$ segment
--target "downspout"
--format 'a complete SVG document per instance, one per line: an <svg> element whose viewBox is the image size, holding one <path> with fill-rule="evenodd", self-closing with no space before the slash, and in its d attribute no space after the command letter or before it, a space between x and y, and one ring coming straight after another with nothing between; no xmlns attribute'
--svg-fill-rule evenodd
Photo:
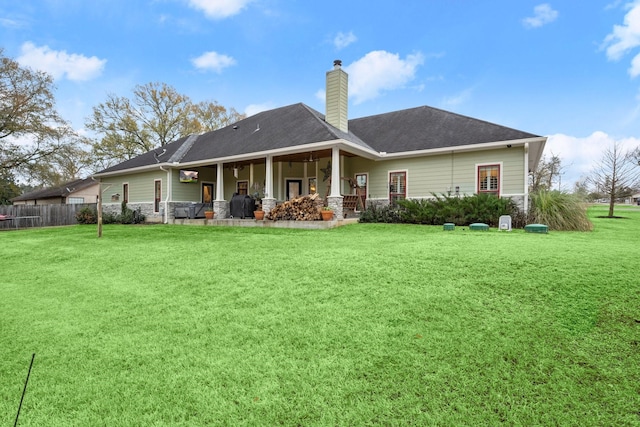
<svg viewBox="0 0 640 427"><path fill-rule="evenodd" d="M524 146L524 196L524 212L525 216L528 212L529 198L529 143L527 142Z"/></svg>
<svg viewBox="0 0 640 427"><path fill-rule="evenodd" d="M164 206L163 223L166 224L168 223L168 203L170 199L172 187L171 182L171 173L172 169L171 168L167 169L165 169L161 166L160 165L160 170L167 172L167 194L164 202Z"/></svg>

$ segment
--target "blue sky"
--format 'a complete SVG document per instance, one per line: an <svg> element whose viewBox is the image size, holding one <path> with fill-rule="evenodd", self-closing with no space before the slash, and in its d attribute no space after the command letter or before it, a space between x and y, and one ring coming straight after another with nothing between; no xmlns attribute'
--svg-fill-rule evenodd
<svg viewBox="0 0 640 427"><path fill-rule="evenodd" d="M640 0L560 1L497 0L485 1L414 0L392 1L336 0L313 1L291 0L22 0L0 3L0 45L6 55L27 66L49 72L56 78L58 110L80 131L93 106L105 101L107 93L130 97L134 85L152 82L166 82L195 101L213 100L248 114L301 101L324 113L325 72L332 68L333 59L341 59L350 79L349 116L353 118L424 105L432 106L549 137L546 152L561 155L565 168L562 185L567 187L590 170L604 148L617 140L629 149L640 145Z"/></svg>

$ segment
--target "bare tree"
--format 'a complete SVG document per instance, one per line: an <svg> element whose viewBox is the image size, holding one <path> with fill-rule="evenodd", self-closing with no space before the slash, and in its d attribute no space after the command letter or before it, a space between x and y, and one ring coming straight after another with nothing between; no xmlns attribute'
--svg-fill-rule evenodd
<svg viewBox="0 0 640 427"><path fill-rule="evenodd" d="M563 168L560 157L551 153L551 157L548 159L544 155L538 164L537 168L531 175L531 186L530 190L533 192L541 190L551 190L555 182L558 181L562 173Z"/></svg>
<svg viewBox="0 0 640 427"><path fill-rule="evenodd" d="M605 195L609 200L609 209L608 216L613 218L615 202L624 197L629 193L631 188L637 187L640 180L640 169L636 160L633 152L623 150L619 143L615 143L610 147L606 148L600 161L592 171L589 180L596 187L596 191Z"/></svg>
<svg viewBox="0 0 640 427"><path fill-rule="evenodd" d="M93 115L85 121L88 128L102 135L101 139L94 141L92 150L95 162L107 167L162 146L187 135L215 129L227 125L244 117L236 112L233 108L229 110L214 102L193 103L188 96L180 94L171 86L164 83L150 83L136 86L131 99L110 94L105 102L93 108Z"/></svg>
<svg viewBox="0 0 640 427"><path fill-rule="evenodd" d="M60 149L60 141L73 133L69 125L60 116L56 110L55 101L53 93L54 87L52 77L46 73L21 66L15 61L2 55L4 50L0 49L0 170L20 170L51 155Z"/></svg>

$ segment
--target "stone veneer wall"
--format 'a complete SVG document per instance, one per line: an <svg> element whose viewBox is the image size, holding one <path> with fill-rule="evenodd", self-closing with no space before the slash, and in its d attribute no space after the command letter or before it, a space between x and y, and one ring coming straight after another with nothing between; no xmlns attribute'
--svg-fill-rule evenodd
<svg viewBox="0 0 640 427"><path fill-rule="evenodd" d="M132 210L140 209L141 214L145 216L145 222L149 222L154 223L163 222L163 214L164 204L161 204L161 212L158 213L154 212L154 203L128 203L127 207ZM121 203L103 203L102 207L103 213L108 213L116 215L121 214L122 210ZM170 208L170 218L173 218L173 208Z"/></svg>
<svg viewBox="0 0 640 427"><path fill-rule="evenodd" d="M327 199L327 205L330 209L334 211L334 217L336 220L340 220L344 219L343 214L343 196L328 196Z"/></svg>

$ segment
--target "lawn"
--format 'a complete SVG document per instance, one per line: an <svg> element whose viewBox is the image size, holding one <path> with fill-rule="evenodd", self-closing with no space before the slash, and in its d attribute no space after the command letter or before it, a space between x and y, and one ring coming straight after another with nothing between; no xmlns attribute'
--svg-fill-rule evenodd
<svg viewBox="0 0 640 427"><path fill-rule="evenodd" d="M291 230L157 225L151 226L104 226L104 237L97 239L95 225L0 232L0 425L13 425L32 354L37 353L19 419L20 426L340 425L505 425L640 426L640 209L618 207L615 213L627 219L600 219L606 208L591 208L594 232L525 233L521 230L478 232L457 226L455 231L442 231L442 227L375 224L357 224L330 230Z"/></svg>

